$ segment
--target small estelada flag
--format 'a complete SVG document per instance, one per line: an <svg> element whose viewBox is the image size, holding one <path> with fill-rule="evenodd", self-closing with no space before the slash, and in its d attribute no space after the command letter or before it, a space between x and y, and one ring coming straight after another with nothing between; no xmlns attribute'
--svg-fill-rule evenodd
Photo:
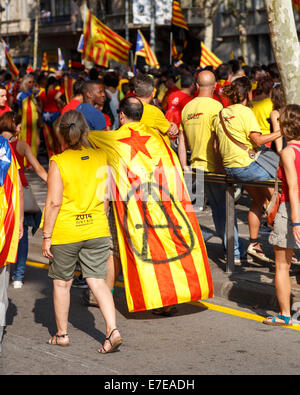
<svg viewBox="0 0 300 395"><path fill-rule="evenodd" d="M146 63L150 66L155 68L159 68L160 66L158 62L157 58L155 54L148 43L140 30L138 30L136 47L135 56L135 65L137 60L136 58L137 56L141 56L145 58Z"/></svg>
<svg viewBox="0 0 300 395"><path fill-rule="evenodd" d="M203 42L201 42L201 52L200 67L213 66L214 70L215 69L223 63L214 53L207 48Z"/></svg>
<svg viewBox="0 0 300 395"><path fill-rule="evenodd" d="M0 208L1 206L0 215L0 268L10 263L16 263L19 240L19 224L20 218L19 195L18 165L14 153L6 139L2 136L0 136Z"/></svg>
<svg viewBox="0 0 300 395"><path fill-rule="evenodd" d="M41 69L41 71L48 71L49 69L48 63L47 52L44 52L43 55Z"/></svg>
<svg viewBox="0 0 300 395"><path fill-rule="evenodd" d="M189 29L185 20L182 10L178 1L174 0L173 2L172 17L171 24L178 26L187 30L189 30Z"/></svg>
<svg viewBox="0 0 300 395"><path fill-rule="evenodd" d="M139 122L132 122L124 125L115 133L108 134L104 131L91 131L88 136L90 143L96 148L102 149L106 153L111 175L112 194L121 262L123 271L126 296L129 311L133 312L146 310L213 297L213 284L206 250L199 225L188 194L178 158L157 131Z"/></svg>

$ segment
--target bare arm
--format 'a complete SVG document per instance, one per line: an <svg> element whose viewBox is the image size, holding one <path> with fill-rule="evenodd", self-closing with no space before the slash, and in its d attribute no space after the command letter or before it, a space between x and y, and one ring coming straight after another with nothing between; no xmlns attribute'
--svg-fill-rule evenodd
<svg viewBox="0 0 300 395"><path fill-rule="evenodd" d="M291 219L293 223L300 223L299 212L299 201L298 180L297 171L295 165L295 154L292 148L287 148L282 151L281 155L281 159L284 169L288 185L289 195L291 210ZM300 244L300 226L294 226L293 229L293 233L296 241Z"/></svg>
<svg viewBox="0 0 300 395"><path fill-rule="evenodd" d="M51 243L51 237L54 227L56 219L61 207L63 196L63 184L61 176L58 168L55 162L51 160L49 171L47 183L48 188L46 201L44 215L43 238L44 236L42 247L43 255L48 258L52 258L53 257L50 251Z"/></svg>
<svg viewBox="0 0 300 395"><path fill-rule="evenodd" d="M273 110L270 115L270 118L273 130L273 133L279 131L280 131L280 127L278 119L279 117L279 113L277 110ZM283 146L282 142L282 138L279 138L275 140L275 144L277 153L280 153L282 150Z"/></svg>
<svg viewBox="0 0 300 395"><path fill-rule="evenodd" d="M45 170L34 155L29 145L25 142L19 139L17 147L18 152L26 157L27 160L32 166L37 175L44 181L47 182L47 173Z"/></svg>
<svg viewBox="0 0 300 395"><path fill-rule="evenodd" d="M187 143L185 135L183 131L181 130L179 131L178 140L178 154L179 160L183 170L184 170L188 169L187 162Z"/></svg>
<svg viewBox="0 0 300 395"><path fill-rule="evenodd" d="M257 132L251 132L250 135L251 140L258 146L260 146L273 141L281 137L281 133L280 130L269 134L267 134L263 135Z"/></svg>
<svg viewBox="0 0 300 395"><path fill-rule="evenodd" d="M23 231L24 213L24 196L23 189L20 177L18 174L19 184L19 194L20 200L19 202L20 216L19 234L19 238L20 240L23 236Z"/></svg>

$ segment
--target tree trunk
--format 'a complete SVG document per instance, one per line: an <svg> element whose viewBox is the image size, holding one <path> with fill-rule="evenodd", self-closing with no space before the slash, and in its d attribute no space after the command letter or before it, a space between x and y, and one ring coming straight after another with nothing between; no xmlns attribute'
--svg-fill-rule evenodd
<svg viewBox="0 0 300 395"><path fill-rule="evenodd" d="M211 51L212 51L213 43L213 25L212 20L210 20L206 19L206 23L204 37L204 43L207 48Z"/></svg>
<svg viewBox="0 0 300 395"><path fill-rule="evenodd" d="M36 0L35 9L35 18L34 33L34 37L33 56L33 65L34 71L37 67L37 63L38 49L38 45L39 27L39 23L40 5L40 0Z"/></svg>
<svg viewBox="0 0 300 395"><path fill-rule="evenodd" d="M248 45L247 38L246 23L246 19L243 23L241 19L241 21L239 24L239 37L241 48L241 52L243 57L246 64L248 64Z"/></svg>
<svg viewBox="0 0 300 395"><path fill-rule="evenodd" d="M267 14L271 41L274 57L278 67L287 104L300 104L300 56L299 45L295 22L292 5L292 1L272 0L264 0Z"/></svg>

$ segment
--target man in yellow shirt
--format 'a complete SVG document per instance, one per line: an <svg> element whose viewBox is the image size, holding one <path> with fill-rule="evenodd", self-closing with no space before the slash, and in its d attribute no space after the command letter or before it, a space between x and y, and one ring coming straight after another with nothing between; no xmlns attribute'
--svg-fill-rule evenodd
<svg viewBox="0 0 300 395"><path fill-rule="evenodd" d="M205 172L221 173L221 159L218 153L217 142L213 128L213 122L223 107L219 102L213 99L213 95L216 84L215 75L209 71L204 71L199 73L197 80L199 92L198 96L187 104L184 108L182 112L181 130L179 136L178 154L183 169L187 169L187 148L191 151L191 164L192 169L201 169ZM226 185L212 182L205 182L205 194L211 207L213 219L217 235L221 238L225 249L226 249L226 199L225 195L226 191ZM237 224L236 222L234 235L235 253L235 262L247 255L241 242L238 237Z"/></svg>
<svg viewBox="0 0 300 395"><path fill-rule="evenodd" d="M163 137L166 142L170 145L170 141L169 137L173 138L177 136L178 132L177 124L168 121L165 117L163 112L159 108L152 104L153 99L154 85L154 80L148 75L140 73L135 76L134 85L135 93L136 97L142 101L144 108L142 117L141 122L157 130Z"/></svg>

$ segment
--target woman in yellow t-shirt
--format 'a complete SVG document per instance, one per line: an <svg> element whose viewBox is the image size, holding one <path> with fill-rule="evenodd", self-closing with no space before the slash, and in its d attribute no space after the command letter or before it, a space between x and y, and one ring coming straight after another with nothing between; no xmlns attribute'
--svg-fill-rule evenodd
<svg viewBox="0 0 300 395"><path fill-rule="evenodd" d="M43 240L42 250L44 256L50 259L49 277L53 279L53 297L55 314L57 326L57 334L49 339L49 345L69 346L69 338L67 330L70 301L70 290L77 261L79 261L82 269L82 273L94 296L100 308L106 324L106 338L103 347L98 350L103 354L114 351L121 345L122 339L116 325L116 316L114 302L110 291L105 281L105 277L107 269L107 261L110 255L110 232L105 210L106 201L105 196L107 177L107 164L105 152L90 148L86 138L89 129L83 116L79 111L71 110L62 116L58 126L60 141L65 150L60 154L51 157L48 178L48 190L44 213Z"/></svg>
<svg viewBox="0 0 300 395"><path fill-rule="evenodd" d="M222 110L222 115L228 132L238 141L252 150L257 147L273 141L282 136L280 131L263 135L254 114L248 106L252 99L251 83L247 77L241 77L231 83L223 88L223 94L227 96L233 104ZM251 159L248 152L231 141L224 131L219 117L216 117L215 124L215 129L219 142L219 149L223 160L223 164L227 175L239 182L256 181L265 181L273 178L267 171L256 163L254 159ZM258 239L260 222L263 211L263 205L266 199L270 199L272 192L269 188L248 186L243 186L251 197L252 201L248 216L248 221L250 237L250 242L247 253L263 261L269 261L261 249Z"/></svg>

